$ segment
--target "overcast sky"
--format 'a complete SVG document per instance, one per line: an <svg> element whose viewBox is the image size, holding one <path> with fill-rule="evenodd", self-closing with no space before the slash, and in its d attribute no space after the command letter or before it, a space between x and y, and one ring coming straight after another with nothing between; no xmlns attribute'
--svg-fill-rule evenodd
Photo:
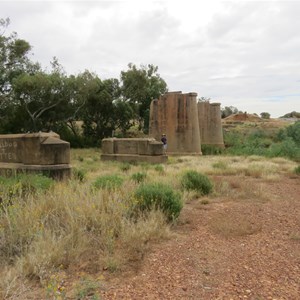
<svg viewBox="0 0 300 300"><path fill-rule="evenodd" d="M233 106L249 113L269 112L272 117L278 117L293 110L300 111L300 1L218 1L214 0L148 1L27 1L0 1L0 18L10 17L9 31L17 31L18 37L28 41L32 46L32 60L40 62L44 68L49 67L49 63L55 55L69 74L76 74L87 69L98 74L101 79L110 78L119 78L120 72L127 69L128 63L141 64L153 64L159 67L158 72L167 83L170 91L197 92L199 97L210 97L212 102L220 102L222 107Z"/></svg>

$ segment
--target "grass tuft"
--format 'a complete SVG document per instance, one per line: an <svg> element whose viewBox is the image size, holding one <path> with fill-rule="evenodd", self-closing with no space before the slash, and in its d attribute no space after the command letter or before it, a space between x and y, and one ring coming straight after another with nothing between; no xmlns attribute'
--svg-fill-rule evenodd
<svg viewBox="0 0 300 300"><path fill-rule="evenodd" d="M121 177L117 175L104 175L96 178L92 185L94 189L106 189L110 190L117 189L121 187L124 181L125 180Z"/></svg>
<svg viewBox="0 0 300 300"><path fill-rule="evenodd" d="M213 185L207 176L196 171L190 170L184 173L181 179L181 185L183 189L188 190L193 190L197 191L200 195L205 195L209 194L212 190L213 189Z"/></svg>
<svg viewBox="0 0 300 300"><path fill-rule="evenodd" d="M139 172L135 173L131 175L131 179L137 183L141 183L144 182L147 176L147 173L143 172Z"/></svg>
<svg viewBox="0 0 300 300"><path fill-rule="evenodd" d="M183 206L181 197L179 193L174 191L171 186L165 184L159 183L151 183L147 184L144 184L138 187L135 193L135 198L137 199L137 203L134 210L143 211L149 211L152 209L160 209L166 216L169 221L175 220L178 217Z"/></svg>

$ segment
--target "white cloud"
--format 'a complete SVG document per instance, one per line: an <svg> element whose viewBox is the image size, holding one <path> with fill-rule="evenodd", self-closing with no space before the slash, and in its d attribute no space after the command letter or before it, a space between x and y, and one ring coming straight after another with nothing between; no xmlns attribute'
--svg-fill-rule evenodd
<svg viewBox="0 0 300 300"><path fill-rule="evenodd" d="M34 58L44 66L48 66L52 57L56 56L69 73L77 73L86 69L96 72L102 78L119 77L120 71L126 69L128 63L143 64L151 63L158 66L160 75L165 79L171 90L194 91L201 96L209 97L225 106L233 105L244 111L259 113L266 110L276 117L293 110L300 111L300 36L298 32L300 25L300 3L295 1L223 1L122 1L10 1L0 2L1 17L11 17L10 28L33 45Z"/></svg>

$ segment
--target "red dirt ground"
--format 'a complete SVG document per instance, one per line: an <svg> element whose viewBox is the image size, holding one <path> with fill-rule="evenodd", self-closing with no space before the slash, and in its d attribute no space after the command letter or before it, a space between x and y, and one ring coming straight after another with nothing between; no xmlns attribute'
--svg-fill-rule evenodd
<svg viewBox="0 0 300 300"><path fill-rule="evenodd" d="M164 300L185 299L244 299L263 300L267 299L280 300L296 300L300 298L300 182L299 178L285 178L278 182L260 182L256 179L245 179L255 185L256 181L263 185L263 190L268 193L268 200L218 198L212 200L206 205L201 204L199 200L195 200L185 206L176 229L176 236L156 246L146 256L140 267L135 271L131 269L109 280L101 292L101 299L160 299Z"/></svg>

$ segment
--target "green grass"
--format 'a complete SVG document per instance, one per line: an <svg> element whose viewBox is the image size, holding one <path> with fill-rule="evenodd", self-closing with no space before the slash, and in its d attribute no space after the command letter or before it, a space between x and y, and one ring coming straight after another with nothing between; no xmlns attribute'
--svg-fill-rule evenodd
<svg viewBox="0 0 300 300"><path fill-rule="evenodd" d="M124 179L118 175L111 174L113 175L105 175L97 177L95 181L93 182L92 187L96 189L106 189L110 190L117 189L121 187L124 181Z"/></svg>
<svg viewBox="0 0 300 300"><path fill-rule="evenodd" d="M149 211L152 209L160 209L166 216L169 221L175 220L179 215L183 205L181 197L179 193L174 191L171 186L165 184L159 183L150 183L139 186L135 192L135 197L138 201L135 207L137 209L140 211Z"/></svg>
<svg viewBox="0 0 300 300"><path fill-rule="evenodd" d="M206 195L212 192L213 186L212 182L209 179L206 175L202 174L199 172L192 170L187 170L183 175L181 179L181 185L183 189L188 190L192 190L196 191L201 195Z"/></svg>
<svg viewBox="0 0 300 300"><path fill-rule="evenodd" d="M145 172L137 172L131 175L131 179L137 183L141 183L144 182L147 176L147 173Z"/></svg>

